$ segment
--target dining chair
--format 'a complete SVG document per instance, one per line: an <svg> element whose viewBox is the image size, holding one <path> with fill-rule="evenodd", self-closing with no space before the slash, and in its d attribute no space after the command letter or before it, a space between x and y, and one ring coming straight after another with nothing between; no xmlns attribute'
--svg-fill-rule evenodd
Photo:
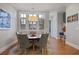
<svg viewBox="0 0 79 59"><path fill-rule="evenodd" d="M31 46L33 45L29 42L29 40L27 34L17 34L18 42L20 46L21 51L25 51L25 53L27 53L27 49Z"/></svg>
<svg viewBox="0 0 79 59"><path fill-rule="evenodd" d="M41 38L40 39L35 45L36 45L40 48L39 49L42 53L43 54L47 54L47 43L49 34L47 32L46 34L42 34Z"/></svg>

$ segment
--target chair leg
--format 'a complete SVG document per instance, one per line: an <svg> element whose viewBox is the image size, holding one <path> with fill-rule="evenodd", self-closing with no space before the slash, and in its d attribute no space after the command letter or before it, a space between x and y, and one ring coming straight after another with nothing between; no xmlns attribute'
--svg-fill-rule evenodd
<svg viewBox="0 0 79 59"><path fill-rule="evenodd" d="M42 54L44 54L44 49L42 47Z"/></svg>
<svg viewBox="0 0 79 59"><path fill-rule="evenodd" d="M35 51L35 45L33 45L33 53L32 51L33 55Z"/></svg>
<svg viewBox="0 0 79 59"><path fill-rule="evenodd" d="M20 48L17 54L21 55L23 53L23 49Z"/></svg>
<svg viewBox="0 0 79 59"><path fill-rule="evenodd" d="M48 51L47 48L42 48L42 54L46 55L47 53L48 55Z"/></svg>
<svg viewBox="0 0 79 59"><path fill-rule="evenodd" d="M46 47L45 50L45 54L48 54L48 51Z"/></svg>
<svg viewBox="0 0 79 59"><path fill-rule="evenodd" d="M33 44L33 51L35 51L35 46Z"/></svg>
<svg viewBox="0 0 79 59"><path fill-rule="evenodd" d="M20 48L19 43L17 46L17 49L19 52Z"/></svg>
<svg viewBox="0 0 79 59"><path fill-rule="evenodd" d="M24 55L28 54L27 53L27 49L24 49Z"/></svg>

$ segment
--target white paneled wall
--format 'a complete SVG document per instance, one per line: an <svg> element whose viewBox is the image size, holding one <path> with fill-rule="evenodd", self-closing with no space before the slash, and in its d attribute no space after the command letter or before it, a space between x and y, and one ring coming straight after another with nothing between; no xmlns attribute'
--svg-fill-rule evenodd
<svg viewBox="0 0 79 59"><path fill-rule="evenodd" d="M78 21L72 22L67 23L67 29L66 36L67 40L66 38L67 43L74 47L79 49L79 15L78 16ZM79 9L79 5L71 5L67 7L66 10L66 19L67 21L67 17L73 15L77 13L79 14Z"/></svg>
<svg viewBox="0 0 79 59"><path fill-rule="evenodd" d="M9 14L10 12L11 18L11 29L4 29L0 30L0 53L10 46L16 39L15 33L16 31L16 10L13 9L15 8L11 8L13 7L8 4L0 4L0 9L2 9L8 12Z"/></svg>
<svg viewBox="0 0 79 59"><path fill-rule="evenodd" d="M58 27L57 22L57 12L50 12L49 14L49 18L51 21L51 36L57 38L58 33L57 32L57 25Z"/></svg>

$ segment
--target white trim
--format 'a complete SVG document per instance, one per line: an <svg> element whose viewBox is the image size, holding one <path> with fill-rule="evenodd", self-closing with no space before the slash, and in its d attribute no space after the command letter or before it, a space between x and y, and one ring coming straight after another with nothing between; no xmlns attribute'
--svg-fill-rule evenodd
<svg viewBox="0 0 79 59"><path fill-rule="evenodd" d="M79 46L74 44L67 41L66 40L66 44L67 44L73 47L74 48L75 48L79 50Z"/></svg>
<svg viewBox="0 0 79 59"><path fill-rule="evenodd" d="M14 42L10 43L10 44L5 46L2 48L0 48L0 53L1 53L7 49L11 46L16 43L16 39Z"/></svg>

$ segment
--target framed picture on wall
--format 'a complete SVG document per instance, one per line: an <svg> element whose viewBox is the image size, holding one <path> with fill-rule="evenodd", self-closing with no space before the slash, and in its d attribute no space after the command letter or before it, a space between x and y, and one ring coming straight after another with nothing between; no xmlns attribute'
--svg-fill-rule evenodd
<svg viewBox="0 0 79 59"><path fill-rule="evenodd" d="M10 29L11 27L11 18L10 14L5 11L1 9L0 10L0 29Z"/></svg>
<svg viewBox="0 0 79 59"><path fill-rule="evenodd" d="M78 21L78 14L73 14L75 15L72 15L68 17L67 18L67 22L73 22Z"/></svg>
<svg viewBox="0 0 79 59"><path fill-rule="evenodd" d="M78 14L76 14L72 16L72 21L78 21Z"/></svg>
<svg viewBox="0 0 79 59"><path fill-rule="evenodd" d="M72 22L72 16L70 16L67 18L67 22Z"/></svg>

